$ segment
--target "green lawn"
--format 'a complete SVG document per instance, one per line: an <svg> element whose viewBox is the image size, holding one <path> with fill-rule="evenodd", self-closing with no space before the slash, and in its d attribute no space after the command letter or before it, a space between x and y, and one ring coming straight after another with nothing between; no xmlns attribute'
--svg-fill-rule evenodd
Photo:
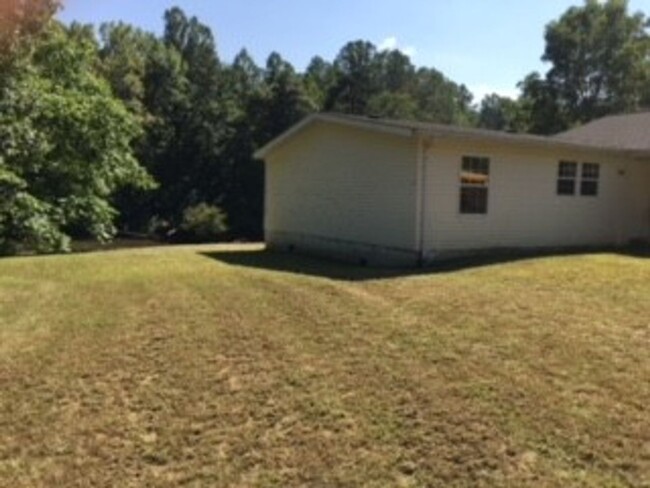
<svg viewBox="0 0 650 488"><path fill-rule="evenodd" d="M252 246L158 248L56 257L0 260L0 486L237 486L650 486L650 259L607 254L532 259L432 273L403 274L348 267L292 256L274 256Z"/></svg>

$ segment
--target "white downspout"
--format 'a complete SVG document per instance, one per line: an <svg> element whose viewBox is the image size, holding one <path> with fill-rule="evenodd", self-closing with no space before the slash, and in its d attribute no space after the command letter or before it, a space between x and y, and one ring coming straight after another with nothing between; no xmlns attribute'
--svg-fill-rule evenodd
<svg viewBox="0 0 650 488"><path fill-rule="evenodd" d="M417 181L416 188L417 186L416 237L417 243L418 265L423 267L425 263L425 243L426 189L426 146L422 134L417 134L417 171L416 175Z"/></svg>

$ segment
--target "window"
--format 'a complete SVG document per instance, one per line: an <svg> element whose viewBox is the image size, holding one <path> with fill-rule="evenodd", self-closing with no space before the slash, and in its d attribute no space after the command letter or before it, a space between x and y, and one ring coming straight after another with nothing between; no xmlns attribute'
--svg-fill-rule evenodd
<svg viewBox="0 0 650 488"><path fill-rule="evenodd" d="M561 161L559 164L557 186L557 195L575 195L578 181L578 162ZM599 187L600 165L596 163L582 163L580 175L580 195L585 196L597 196L599 191Z"/></svg>
<svg viewBox="0 0 650 488"><path fill-rule="evenodd" d="M557 195L575 195L578 164L575 162L560 161L559 165L557 187Z"/></svg>
<svg viewBox="0 0 650 488"><path fill-rule="evenodd" d="M488 206L488 198L489 170L490 162L488 158L478 157L463 157L462 161L460 202L460 212L463 214L487 214Z"/></svg>
<svg viewBox="0 0 650 488"><path fill-rule="evenodd" d="M600 165L595 163L583 163L582 168L581 195L586 196L597 196L598 192L600 169Z"/></svg>

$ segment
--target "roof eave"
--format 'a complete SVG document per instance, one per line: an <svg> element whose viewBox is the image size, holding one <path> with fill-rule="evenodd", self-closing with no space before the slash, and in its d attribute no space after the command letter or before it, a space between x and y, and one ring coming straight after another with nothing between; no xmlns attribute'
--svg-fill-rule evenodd
<svg viewBox="0 0 650 488"><path fill-rule="evenodd" d="M405 137L423 136L428 137L448 137L460 140L467 140L506 144L513 146L582 151L603 152L609 154L622 155L633 158L650 158L650 151L626 149L570 142L551 137L515 134L511 134L503 132L487 133L475 132L452 127L439 126L435 128L405 127L388 124L370 119L366 120L359 120L334 114L318 113L310 115L254 153L256 159L265 160L270 153L294 136L314 123L319 122L332 123L340 125Z"/></svg>
<svg viewBox="0 0 650 488"><path fill-rule="evenodd" d="M327 122L368 130L404 137L412 137L416 131L411 129L401 128L369 123L347 119L340 118L330 114L317 113L309 116L271 141L260 149L254 153L254 158L260 160L265 160L272 151L283 144L289 139L316 122Z"/></svg>
<svg viewBox="0 0 650 488"><path fill-rule="evenodd" d="M253 155L255 159L264 160L269 153L276 147L280 145L295 134L299 132L312 123L318 116L318 114L312 114L277 137L258 150Z"/></svg>
<svg viewBox="0 0 650 488"><path fill-rule="evenodd" d="M522 135L503 133L489 134L479 134L460 131L450 127L449 130L445 129L420 130L421 134L431 137L449 137L461 140L471 140L487 142L497 142L516 146L533 147L552 149L561 149L581 151L594 151L620 155L636 158L650 158L650 151L644 150L628 149L577 143L539 136L539 138L526 138L526 135Z"/></svg>

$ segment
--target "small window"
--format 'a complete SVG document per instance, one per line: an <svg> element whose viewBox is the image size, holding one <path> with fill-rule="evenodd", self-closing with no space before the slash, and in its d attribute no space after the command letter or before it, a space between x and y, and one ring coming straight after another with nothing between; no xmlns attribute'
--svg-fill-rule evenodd
<svg viewBox="0 0 650 488"><path fill-rule="evenodd" d="M575 195L577 174L578 164L575 162L560 161L558 172L557 193L559 195Z"/></svg>
<svg viewBox="0 0 650 488"><path fill-rule="evenodd" d="M460 212L463 214L487 214L488 203L489 170L490 162L488 158L478 157L463 157L462 162L462 169L460 177L461 182L460 203Z"/></svg>
<svg viewBox="0 0 650 488"><path fill-rule="evenodd" d="M599 187L600 165L595 163L584 163L582 166L581 195L586 196L597 196L598 194Z"/></svg>

